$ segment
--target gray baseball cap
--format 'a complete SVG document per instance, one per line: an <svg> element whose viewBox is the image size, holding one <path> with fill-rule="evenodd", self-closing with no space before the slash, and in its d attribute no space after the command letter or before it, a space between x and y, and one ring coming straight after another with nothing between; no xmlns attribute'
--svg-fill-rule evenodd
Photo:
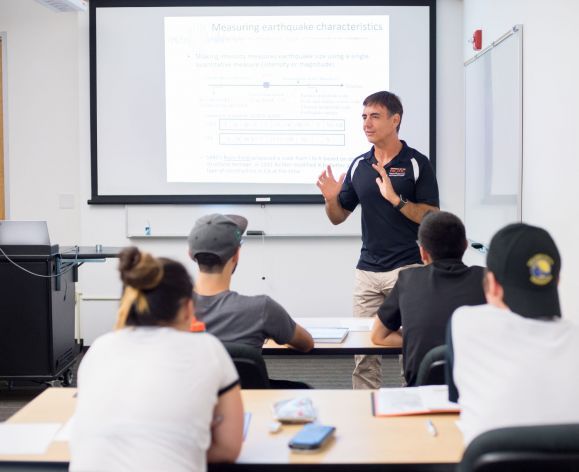
<svg viewBox="0 0 579 472"><path fill-rule="evenodd" d="M248 223L247 219L241 216L237 215L209 214L202 217L197 220L188 237L188 243L191 257L195 259L197 254L204 253L214 254L224 263L228 261L235 253L241 244L242 235L246 230Z"/></svg>

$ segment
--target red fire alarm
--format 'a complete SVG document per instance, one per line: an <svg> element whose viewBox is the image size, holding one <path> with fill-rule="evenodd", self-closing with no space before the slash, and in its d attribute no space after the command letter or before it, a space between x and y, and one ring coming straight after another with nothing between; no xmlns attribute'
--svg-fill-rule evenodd
<svg viewBox="0 0 579 472"><path fill-rule="evenodd" d="M474 31L472 39L473 49L473 50L478 51L482 49L482 30L478 29Z"/></svg>

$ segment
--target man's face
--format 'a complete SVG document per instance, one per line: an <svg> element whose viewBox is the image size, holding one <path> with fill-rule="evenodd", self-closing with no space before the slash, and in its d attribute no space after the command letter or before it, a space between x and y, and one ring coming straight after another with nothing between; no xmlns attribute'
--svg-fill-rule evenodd
<svg viewBox="0 0 579 472"><path fill-rule="evenodd" d="M378 104L371 104L364 107L362 116L363 120L363 129L369 142L373 144L382 144L387 142L388 140L397 135L396 129L400 121L400 116L397 114L390 116L388 109Z"/></svg>

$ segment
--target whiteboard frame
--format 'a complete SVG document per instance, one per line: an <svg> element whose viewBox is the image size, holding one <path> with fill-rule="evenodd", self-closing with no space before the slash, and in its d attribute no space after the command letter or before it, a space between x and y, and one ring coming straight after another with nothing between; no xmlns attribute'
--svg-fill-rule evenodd
<svg viewBox="0 0 579 472"><path fill-rule="evenodd" d="M468 60L464 62L465 72L466 78L467 67L483 57L492 51L499 45L508 39L515 35L519 35L517 60L518 60L517 66L519 73L519 81L520 85L517 98L519 114L518 147L518 165L519 169L517 182L516 183L517 193L513 195L493 195L490 187L491 185L489 180L485 178L485 194L482 202L488 204L502 204L515 203L516 211L516 221L521 223L522 219L523 171L524 171L523 155L524 157L523 126L523 88L524 84L523 79L523 24L516 24L508 31L484 49ZM468 208L467 201L468 183L466 178L468 161L467 152L469 147L467 142L468 132L465 135L465 221L466 223ZM469 242L472 248L476 249L485 255L488 251L490 241L480 241L469 238ZM492 160L485 162L485 171L487 175L492 174ZM468 113L467 106L467 100L465 97L465 119ZM465 127L469 121L465 120ZM465 93L468 90L465 84Z"/></svg>

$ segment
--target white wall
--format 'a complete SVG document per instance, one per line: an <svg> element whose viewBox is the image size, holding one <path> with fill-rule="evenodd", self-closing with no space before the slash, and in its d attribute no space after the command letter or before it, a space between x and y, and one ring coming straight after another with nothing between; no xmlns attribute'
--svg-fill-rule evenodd
<svg viewBox="0 0 579 472"><path fill-rule="evenodd" d="M437 67L437 178L439 186L441 208L454 213L460 217L464 218L464 135L465 131L464 122L464 87L462 58L463 50L462 38L463 34L462 18L463 14L463 0L438 0L437 5L438 12L437 19Z"/></svg>
<svg viewBox="0 0 579 472"><path fill-rule="evenodd" d="M64 243L72 243L80 239L79 179L79 126L78 100L79 92L77 47L78 32L76 16L56 14L32 0L0 0L0 32L5 33L6 45L5 71L6 125L7 164L6 169L8 216L15 219L47 220L54 240ZM60 196L73 199L73 209L60 208Z"/></svg>
<svg viewBox="0 0 579 472"><path fill-rule="evenodd" d="M577 59L577 44L579 37L576 21L579 16L579 2L572 0L552 0L548 2L536 0L464 0L464 45L475 29L481 28L483 32L483 48L518 23L523 24L523 197L522 202L523 220L528 223L544 227L552 234L558 245L562 256L562 268L560 292L564 316L579 321L579 283L575 272L579 264L579 222L575 205L577 179L579 175L579 117L576 112L579 105L579 63ZM472 56L472 48L465 46L464 59Z"/></svg>
<svg viewBox="0 0 579 472"><path fill-rule="evenodd" d="M15 219L48 219L53 241L63 243L118 245L136 244L157 254L177 258L193 266L187 259L185 240L128 240L125 236L125 209L117 206L90 206L85 203L90 197L88 14L54 13L32 0L0 0L0 32L6 32L8 40L7 89L9 104L7 122L9 126L10 216ZM244 244L241 263L234 279L234 289L247 293L269 293L296 316L350 316L353 273L360 246L358 238L287 239L249 240ZM463 214L462 162L464 133L462 115L463 104L462 83L462 2L458 0L438 0L438 101L438 170L442 207ZM120 286L115 269L116 260L86 265L80 268L79 290L84 294L81 304L81 334L89 344L99 334L110 329L113 323ZM72 194L76 203L73 210L58 209L58 196L63 193Z"/></svg>

